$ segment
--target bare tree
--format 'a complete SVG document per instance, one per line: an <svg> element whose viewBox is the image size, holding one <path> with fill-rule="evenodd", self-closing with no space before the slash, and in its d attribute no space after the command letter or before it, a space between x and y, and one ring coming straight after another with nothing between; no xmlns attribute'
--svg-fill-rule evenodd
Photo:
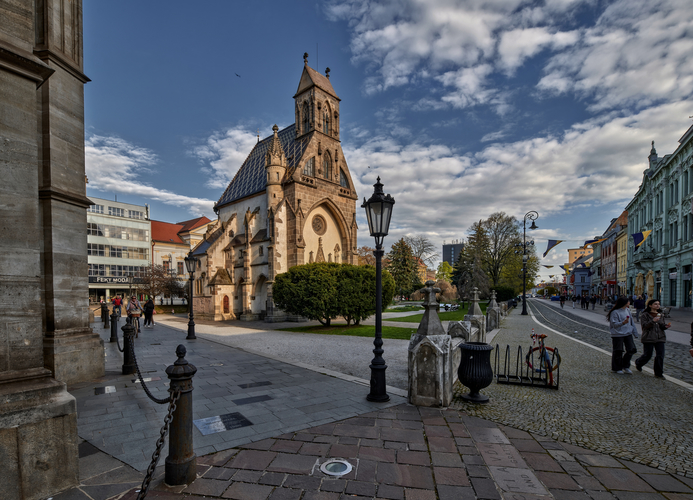
<svg viewBox="0 0 693 500"><path fill-rule="evenodd" d="M412 250L413 255L429 266L433 267L436 261L440 257L436 250L435 246L426 236L420 235L415 235L413 236L405 236L404 238L405 242L409 245Z"/></svg>
<svg viewBox="0 0 693 500"><path fill-rule="evenodd" d="M375 266L376 262L374 254L375 249L371 247L366 246L362 246L357 249L358 261L359 265L368 265Z"/></svg>

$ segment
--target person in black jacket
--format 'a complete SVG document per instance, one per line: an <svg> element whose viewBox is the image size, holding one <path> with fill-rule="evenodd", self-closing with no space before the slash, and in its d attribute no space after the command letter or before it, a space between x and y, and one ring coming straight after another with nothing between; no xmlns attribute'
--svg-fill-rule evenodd
<svg viewBox="0 0 693 500"><path fill-rule="evenodd" d="M150 298L143 307L144 316L145 318L144 323L144 327L147 328L147 327L152 328L153 324L153 315L155 307L153 300Z"/></svg>
<svg viewBox="0 0 693 500"><path fill-rule="evenodd" d="M660 302L656 299L650 299L646 307L641 316L642 330L641 341L643 344L643 354L635 362L636 369L642 372L642 367L651 359L653 351L655 351L654 370L654 377L664 379L663 372L666 337L665 330L671 327L671 323L665 323L664 316L660 308Z"/></svg>

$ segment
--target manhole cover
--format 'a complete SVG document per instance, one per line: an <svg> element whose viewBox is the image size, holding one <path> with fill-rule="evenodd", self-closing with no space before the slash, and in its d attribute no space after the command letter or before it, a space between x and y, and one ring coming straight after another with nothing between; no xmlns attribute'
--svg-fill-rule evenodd
<svg viewBox="0 0 693 500"><path fill-rule="evenodd" d="M320 466L320 470L324 473L328 475L335 476L341 476L349 473L352 469L352 465L345 460L341 459L330 459L324 463Z"/></svg>

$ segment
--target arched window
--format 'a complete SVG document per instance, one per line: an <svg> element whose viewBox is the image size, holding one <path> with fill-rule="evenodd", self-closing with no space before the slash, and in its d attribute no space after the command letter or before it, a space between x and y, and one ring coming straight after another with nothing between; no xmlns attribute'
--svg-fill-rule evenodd
<svg viewBox="0 0 693 500"><path fill-rule="evenodd" d="M331 170L331 159L329 153L325 153L323 159L323 172L324 178L330 180L332 179Z"/></svg>
<svg viewBox="0 0 693 500"><path fill-rule="evenodd" d="M329 110L330 109L326 108L323 114L323 133L328 134L329 134L330 129L329 128L330 121Z"/></svg>
<svg viewBox="0 0 693 500"><path fill-rule="evenodd" d="M310 157L306 162L303 170L303 174L309 176L315 176L315 157Z"/></svg>
<svg viewBox="0 0 693 500"><path fill-rule="evenodd" d="M340 186L341 186L348 189L350 188L348 180L346 175L343 170L340 170Z"/></svg>
<svg viewBox="0 0 693 500"><path fill-rule="evenodd" d="M304 102L303 109L303 133L305 133L309 132L310 123L309 108L308 104Z"/></svg>

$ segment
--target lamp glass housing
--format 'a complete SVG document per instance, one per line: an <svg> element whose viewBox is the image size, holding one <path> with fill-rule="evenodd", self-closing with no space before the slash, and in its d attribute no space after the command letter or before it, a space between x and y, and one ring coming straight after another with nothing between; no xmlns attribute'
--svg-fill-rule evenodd
<svg viewBox="0 0 693 500"><path fill-rule="evenodd" d="M187 271L190 274L194 272L195 268L196 258L190 255L189 255L184 258L184 259Z"/></svg>

